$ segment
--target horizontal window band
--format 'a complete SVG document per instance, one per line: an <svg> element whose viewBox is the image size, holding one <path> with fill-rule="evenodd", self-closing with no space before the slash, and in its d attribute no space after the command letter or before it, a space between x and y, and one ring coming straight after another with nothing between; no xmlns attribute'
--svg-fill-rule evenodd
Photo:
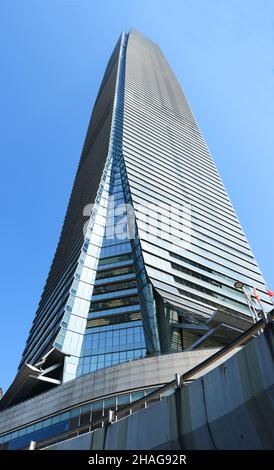
<svg viewBox="0 0 274 470"><path fill-rule="evenodd" d="M119 314L118 315L103 317L99 317L95 319L88 319L86 328L91 328L101 326L110 325L114 324L130 322L138 320L141 320L141 313L139 312L135 312L131 313Z"/></svg>

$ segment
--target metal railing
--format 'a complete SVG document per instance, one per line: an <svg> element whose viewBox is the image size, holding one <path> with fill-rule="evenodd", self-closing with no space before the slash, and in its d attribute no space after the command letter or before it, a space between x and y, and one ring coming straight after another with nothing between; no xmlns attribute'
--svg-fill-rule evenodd
<svg viewBox="0 0 274 470"><path fill-rule="evenodd" d="M218 361L232 351L255 336L260 331L266 328L269 323L266 323L264 318L262 318L234 340L193 368L181 375L178 374L174 380L156 390L131 404L124 407L119 410L115 411L113 417L117 417L119 420L119 414L127 411L128 410L133 410L151 399L168 391L168 390L182 386L184 383L194 379L197 374L201 372L211 365ZM274 308L268 315L270 323L274 318Z"/></svg>
<svg viewBox="0 0 274 470"><path fill-rule="evenodd" d="M160 387L149 394L117 410L110 410L108 415L90 423L67 432L38 443L36 448L44 448L62 438L62 436L67 437L74 432L78 434L84 429L91 428L93 430L114 422L124 417L133 413L136 409L141 408L154 399L158 402L157 398L169 391L175 390L180 387L195 379L196 375L202 372L208 367L221 359L235 349L255 337L258 332L261 332L271 324L274 318L274 309L268 313L267 320L263 318L256 322L247 330L241 334L233 341L188 371L181 375L177 373L174 380Z"/></svg>

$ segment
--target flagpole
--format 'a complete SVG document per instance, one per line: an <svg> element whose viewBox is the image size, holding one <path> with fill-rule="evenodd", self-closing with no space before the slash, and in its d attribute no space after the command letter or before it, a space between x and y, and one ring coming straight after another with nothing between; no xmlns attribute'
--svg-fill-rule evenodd
<svg viewBox="0 0 274 470"><path fill-rule="evenodd" d="M270 291L267 287L267 293L271 301L272 305L274 305L274 298L273 300L274 292L272 291Z"/></svg>
<svg viewBox="0 0 274 470"><path fill-rule="evenodd" d="M251 299L251 295L246 291L245 286L241 281L237 281L234 283L234 287L238 290L242 291L246 299L246 301L254 323L256 323L259 319L257 311L254 306L250 299Z"/></svg>
<svg viewBox="0 0 274 470"><path fill-rule="evenodd" d="M269 323L268 322L268 318L263 306L262 302L257 292L256 287L254 287L253 290L253 297L256 298L256 299L259 304L261 308L262 316L265 324Z"/></svg>
<svg viewBox="0 0 274 470"><path fill-rule="evenodd" d="M250 311L251 311L254 323L256 323L259 319L258 313L256 308L253 303L253 302L250 301L250 294L248 294L246 290L244 285L243 284L242 290L246 298Z"/></svg>

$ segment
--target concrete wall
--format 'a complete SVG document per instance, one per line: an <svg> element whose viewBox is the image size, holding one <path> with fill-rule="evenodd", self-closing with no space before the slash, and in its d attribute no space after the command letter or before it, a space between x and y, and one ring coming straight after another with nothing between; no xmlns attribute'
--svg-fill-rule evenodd
<svg viewBox="0 0 274 470"><path fill-rule="evenodd" d="M274 449L274 325L272 324L266 332L256 338L236 354L208 373L191 384L177 390L176 394L148 408L137 412L131 416L89 434L93 437L87 448L98 449L243 449ZM63 448L78 448L77 437L72 444L72 440L62 443ZM48 449L60 449L61 444L56 444Z"/></svg>
<svg viewBox="0 0 274 470"><path fill-rule="evenodd" d="M83 376L61 385L47 392L0 412L0 433L8 432L19 427L46 417L50 415L80 404L87 401L133 389L163 384L173 380L176 372L185 372L193 367L214 353L217 349L205 349L203 350L191 351L154 357L138 360L99 370L94 373Z"/></svg>

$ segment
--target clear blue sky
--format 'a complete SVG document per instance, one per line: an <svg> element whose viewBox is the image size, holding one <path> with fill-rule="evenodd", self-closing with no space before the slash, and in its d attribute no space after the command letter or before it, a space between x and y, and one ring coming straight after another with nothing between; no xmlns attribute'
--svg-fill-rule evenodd
<svg viewBox="0 0 274 470"><path fill-rule="evenodd" d="M273 255L274 183L274 1L268 0L19 0L0 0L1 98L1 179L0 188L1 220L0 243L1 256L0 337L0 386L6 389L14 377L52 259L57 243L92 107L108 58L122 29L136 28L159 44L182 85L214 158L269 287L274 289Z"/></svg>

